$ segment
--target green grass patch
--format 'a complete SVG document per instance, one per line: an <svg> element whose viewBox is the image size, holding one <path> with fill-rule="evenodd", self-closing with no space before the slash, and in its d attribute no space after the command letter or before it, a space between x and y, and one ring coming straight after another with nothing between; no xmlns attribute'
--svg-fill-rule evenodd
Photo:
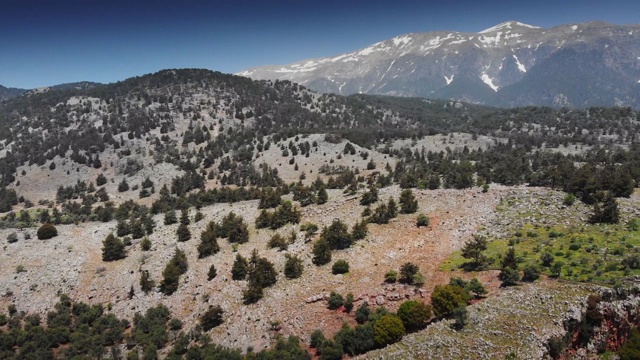
<svg viewBox="0 0 640 360"><path fill-rule="evenodd" d="M490 239L485 255L489 257L488 269L499 269L501 258L510 245L515 247L520 269L530 265L538 266L543 273L550 276L557 276L560 269L559 278L572 281L605 284L613 284L625 277L640 274L640 230L636 227L625 224L609 225L596 225L588 224L572 226L536 226L528 224L513 232L510 237L501 239ZM457 251L439 267L444 271L460 270L462 265L468 261L461 256L461 251Z"/></svg>

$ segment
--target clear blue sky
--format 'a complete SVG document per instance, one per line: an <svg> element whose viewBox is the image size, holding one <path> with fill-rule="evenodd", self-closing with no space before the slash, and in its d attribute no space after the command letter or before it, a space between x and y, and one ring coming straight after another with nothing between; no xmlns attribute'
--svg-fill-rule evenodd
<svg viewBox="0 0 640 360"><path fill-rule="evenodd" d="M619 24L640 23L640 1L546 0L530 1L467 0L463 1L397 0L260 0L110 0L63 1L59 0L0 0L0 85L27 88L79 81L113 82L167 68L197 67L232 73L251 67L268 64L282 64L313 57L329 56L354 50L404 33L443 30L476 32L508 20L515 20L543 27L549 27L562 24L598 20Z"/></svg>

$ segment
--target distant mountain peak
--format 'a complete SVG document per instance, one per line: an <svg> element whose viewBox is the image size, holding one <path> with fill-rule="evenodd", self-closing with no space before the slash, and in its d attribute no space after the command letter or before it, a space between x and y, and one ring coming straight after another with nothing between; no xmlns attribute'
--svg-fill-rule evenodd
<svg viewBox="0 0 640 360"><path fill-rule="evenodd" d="M484 34L499 31L512 30L517 28L540 29L540 27L535 26L527 24L511 20L513 21L510 21L504 22L484 30L479 32L480 34Z"/></svg>
<svg viewBox="0 0 640 360"><path fill-rule="evenodd" d="M301 84L313 90L347 95L359 93L461 100L490 105L509 106L539 105L577 107L592 106L625 106L640 107L640 36L640 25L616 25L599 22L560 25L550 28L542 28L516 21L507 21L477 33L449 31L403 34L350 52L323 58L309 59L288 64L264 66L248 69L237 74L255 79L287 80ZM567 99L559 106L556 98Z"/></svg>

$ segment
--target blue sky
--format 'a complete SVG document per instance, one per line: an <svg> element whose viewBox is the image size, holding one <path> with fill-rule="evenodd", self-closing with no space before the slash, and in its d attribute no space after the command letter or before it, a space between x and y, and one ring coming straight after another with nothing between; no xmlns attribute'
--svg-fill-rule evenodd
<svg viewBox="0 0 640 360"><path fill-rule="evenodd" d="M549 27L562 24L598 20L619 24L640 23L640 1L547 0L510 2L494 0L436 1L394 0L342 1L330 0L153 0L83 0L0 0L0 85L27 88L79 81L113 82L167 68L197 67L232 73L251 67L268 64L282 64L314 57L330 56L354 50L404 33L443 30L476 32L508 20L516 20L538 26Z"/></svg>

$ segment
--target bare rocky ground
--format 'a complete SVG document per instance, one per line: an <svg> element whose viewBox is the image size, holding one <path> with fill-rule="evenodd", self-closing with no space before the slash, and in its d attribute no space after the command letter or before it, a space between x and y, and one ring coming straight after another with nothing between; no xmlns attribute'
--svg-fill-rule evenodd
<svg viewBox="0 0 640 360"><path fill-rule="evenodd" d="M206 219L189 226L194 238L184 243L177 243L175 232L177 225L163 226L161 215L155 218L158 228L150 238L153 244L152 251L142 252L137 241L130 247L126 259L109 263L101 261L102 240L115 229L115 222L58 226L59 236L46 241L36 240L35 229L23 230L32 234L32 239L4 245L0 267L0 306L4 308L12 302L22 311L44 313L55 304L60 293L68 293L74 300L113 306L111 311L119 316L131 319L134 314L161 303L169 307L175 316L182 319L187 329L196 324L199 317L211 304L220 304L225 311L225 323L211 332L214 342L244 349L249 346L259 349L268 345L275 334L271 322L280 322L280 333L297 335L306 340L314 328L324 329L328 335L338 330L344 321L353 322L352 315L327 310L325 301L305 302L311 297L337 291L343 293L352 292L358 300L356 306L366 301L396 309L401 299L428 297L434 285L447 282L451 274L438 272L438 265L465 242L482 225L495 216L495 208L506 188L497 188L483 194L477 189L461 190L416 191L421 211L430 216L432 223L429 228L415 228L415 215L402 215L387 225L369 225L369 236L348 250L334 252L332 260L345 259L350 263L351 271L344 275L332 275L330 265L317 267L311 263L312 242L305 242L302 232L287 252L298 254L304 259L305 271L301 278L289 281L281 274L275 286L266 290L264 299L253 305L242 305L241 298L246 282L232 281L230 271L236 254L226 240L219 240L222 250L212 257L198 261L196 248L199 236L210 220L219 220L231 211L243 216L250 225L251 237L249 242L238 247L238 253L248 257L253 249L270 258L278 271L282 271L285 259L284 252L268 249L266 243L274 231L253 229L253 222L258 213L256 201L216 205L202 209ZM173 296L164 296L156 290L146 295L139 290L139 270L149 270L157 285L162 280L161 272L177 247L183 249L188 256L189 270L182 278L179 290ZM330 191L330 202L323 205L304 208L302 222L313 222L321 226L330 224L337 217L352 226L359 219L362 208L355 197L346 197L338 191ZM412 287L384 285L384 273L408 261L418 264L428 280L421 291ZM401 190L397 187L390 187L380 191L381 202L392 196L397 199ZM211 263L218 269L218 276L208 283L206 276ZM299 226L288 226L278 230L285 235ZM129 301L127 295L132 284L135 290L135 297ZM0 238L4 239L13 229L0 231ZM19 273L15 270L21 265L27 271Z"/></svg>
<svg viewBox="0 0 640 360"><path fill-rule="evenodd" d="M489 288L489 298L470 307L470 326L461 332L450 330L447 322L436 323L422 332L407 336L402 342L382 351L367 354L365 358L403 359L410 358L499 358L513 351L516 355L533 354L538 359L545 339L559 331L564 314L584 299L585 287L547 281L506 290L500 289L495 271L477 273L445 272L439 270L439 265L478 231L498 237L518 227L518 222L558 222L578 220L585 216L587 209L577 206L563 219L562 193L540 188L494 186L485 194L478 188L463 190L413 190L419 202L419 211L430 216L431 224L429 228L415 228L415 215L401 215L386 225L369 224L369 236L345 251L333 251L333 260L346 259L352 268L346 275L331 275L331 264L319 267L312 264L312 242L306 242L297 225L290 225L276 231L286 236L294 229L298 238L285 253L268 248L266 244L275 231L254 229L253 223L258 213L256 200L203 207L204 220L189 226L193 239L179 244L175 233L178 225L164 226L162 216L154 217L158 228L150 238L153 244L151 252L142 252L137 240L129 249L127 259L109 263L101 261L102 240L117 227L115 222L58 226L59 236L46 241L36 240L35 229L18 230L20 240L13 244L4 244L0 257L0 309L14 303L20 311L44 313L56 303L60 293L67 293L76 301L109 305L117 316L132 319L134 314L159 304L168 306L176 318L182 319L186 330L196 325L201 314L211 305L220 305L225 311L223 325L210 331L213 342L246 350L250 346L257 350L269 345L277 335L296 335L307 341L312 330L321 329L330 337L345 323L356 324L352 315L326 309L325 295L332 291L355 294L356 307L366 300L372 306L383 305L395 311L404 299L428 300L434 285L448 283L450 276L477 277ZM286 253L296 254L304 259L305 270L301 278L289 281L280 273L276 286L265 290L265 297L256 304L242 305L242 294L247 282L232 281L230 271L236 253L226 240L220 239L221 252L207 259L197 260L197 246L200 234L211 220L219 221L231 211L241 214L250 226L250 242L238 246L237 252L248 258L254 248L272 261L279 272L283 270ZM322 227L339 218L351 226L358 220L363 209L357 196L344 196L341 191L331 190L329 203L302 208L302 223L313 222ZM179 290L171 296L164 296L157 290L145 295L139 288L140 270L148 270L157 285L162 280L161 273L176 247L185 250L190 268L181 278ZM409 261L418 264L427 281L422 288L384 284L384 273ZM638 194L620 202L624 217L638 212ZM380 190L380 201L399 197L400 188L394 186ZM216 265L218 276L211 281L206 281L210 264ZM5 239L12 229L0 230L0 239ZM132 300L127 297L131 285L136 293ZM25 233L31 233L31 240L23 239ZM16 272L20 265L26 272Z"/></svg>

